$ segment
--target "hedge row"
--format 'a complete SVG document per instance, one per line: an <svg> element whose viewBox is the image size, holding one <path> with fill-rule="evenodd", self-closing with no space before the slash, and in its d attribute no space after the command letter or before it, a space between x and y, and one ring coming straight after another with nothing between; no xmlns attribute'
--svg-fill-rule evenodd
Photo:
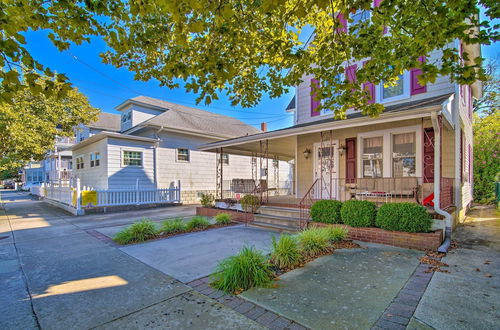
<svg viewBox="0 0 500 330"><path fill-rule="evenodd" d="M432 219L426 208L421 205L407 202L395 203L387 203L383 205L377 210L375 203L369 201L355 200L351 200L344 202L333 200L321 200L313 204L310 210L311 217L313 221L325 223L342 223L354 227L378 227L387 230L409 232L430 232L432 224Z"/></svg>

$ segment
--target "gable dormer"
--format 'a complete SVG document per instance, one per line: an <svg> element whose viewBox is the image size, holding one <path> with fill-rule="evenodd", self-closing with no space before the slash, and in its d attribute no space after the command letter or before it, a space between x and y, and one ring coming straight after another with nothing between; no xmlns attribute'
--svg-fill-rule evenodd
<svg viewBox="0 0 500 330"><path fill-rule="evenodd" d="M143 102L143 96L140 96L127 100L115 108L121 113L121 132L125 131L166 111L166 109L162 107L156 106Z"/></svg>

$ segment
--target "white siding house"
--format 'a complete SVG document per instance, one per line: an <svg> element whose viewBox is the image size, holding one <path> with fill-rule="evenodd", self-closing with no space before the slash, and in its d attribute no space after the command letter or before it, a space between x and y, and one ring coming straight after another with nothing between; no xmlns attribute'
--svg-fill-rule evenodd
<svg viewBox="0 0 500 330"><path fill-rule="evenodd" d="M83 167L75 168L75 176L81 179L81 185L93 189L129 189L137 187L146 189L175 187L180 181L181 189L181 202L186 203L199 203L200 193L215 193L216 183L216 155L210 152L199 151L198 147L204 144L230 138L258 133L259 130L233 118L148 97L140 96L125 101L116 108L121 114L120 133L103 131L84 139L71 148L75 165L79 156L79 163L83 162ZM225 185L230 186L230 179L252 179L252 158L247 156L224 154ZM291 181L289 164L281 161L275 170L276 163L269 159L269 181L284 184ZM91 166L91 162L99 152L100 161L98 166Z"/></svg>

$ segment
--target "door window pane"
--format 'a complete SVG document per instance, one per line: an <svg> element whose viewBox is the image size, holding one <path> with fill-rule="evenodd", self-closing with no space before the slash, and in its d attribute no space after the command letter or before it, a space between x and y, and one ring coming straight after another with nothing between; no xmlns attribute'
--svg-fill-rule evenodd
<svg viewBox="0 0 500 330"><path fill-rule="evenodd" d="M363 139L362 169L363 177L382 177L383 169L383 137L375 137L371 138L367 138Z"/></svg>
<svg viewBox="0 0 500 330"><path fill-rule="evenodd" d="M404 133L402 134L397 134L393 135L393 177L414 177L416 174L416 142L415 133Z"/></svg>

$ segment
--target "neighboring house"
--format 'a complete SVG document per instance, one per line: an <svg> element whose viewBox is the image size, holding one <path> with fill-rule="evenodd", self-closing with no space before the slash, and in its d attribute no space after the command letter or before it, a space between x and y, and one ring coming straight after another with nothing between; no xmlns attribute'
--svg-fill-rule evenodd
<svg viewBox="0 0 500 330"><path fill-rule="evenodd" d="M180 181L181 189L181 202L186 203L197 203L202 192L215 194L216 176L215 166L217 157L213 153L198 151L198 147L204 144L242 136L256 134L259 130L234 118L143 96L139 96L127 100L115 108L121 112L121 126L120 133L104 131L80 142L72 147L75 177L81 178L81 185L94 189L153 189L175 187ZM230 189L231 179L252 179L252 162L248 155L231 155L226 153L221 156L225 165L226 189ZM289 165L282 162L278 172L270 170L272 176L280 176L282 184L289 180Z"/></svg>
<svg viewBox="0 0 500 330"><path fill-rule="evenodd" d="M413 69L401 75L398 85L391 87L360 82L360 88L369 88L373 101L384 104L386 110L377 118L369 118L354 110L349 111L345 120L335 120L331 111L315 111L322 100L315 100L312 86L319 82L312 76L304 76L302 83L297 86L295 95L286 110L295 112L293 127L210 143L200 147L202 151L218 152L220 148L231 154L246 154L251 151L258 152L259 143L266 142L269 146L269 152L286 160L293 160L295 164L296 193L286 202L298 205L317 199L331 199L346 200L354 198L376 201L380 204L392 201L406 201L422 203L430 207L439 200L440 206L451 214L455 220L446 222L449 228L462 218L472 202L472 158L473 152L472 99L481 97L480 82L468 87L452 83L446 76L441 76L433 83L421 86L416 79L421 70ZM362 61L346 65L346 76L350 79L355 79L357 69L363 66ZM468 54L477 54L480 50L478 45L463 45L457 39L453 46L466 48ZM434 61L440 52L436 50L427 60Z"/></svg>
<svg viewBox="0 0 500 330"><path fill-rule="evenodd" d="M72 176L73 168L72 153L69 149L76 143L92 136L102 131L120 131L120 115L101 112L97 121L91 123L87 125L82 124L75 128L75 137L57 137L53 150L48 151L46 156L42 161L31 163L23 169L22 181L24 186L28 187L34 185L39 185L42 183L57 183L60 181L67 182Z"/></svg>

